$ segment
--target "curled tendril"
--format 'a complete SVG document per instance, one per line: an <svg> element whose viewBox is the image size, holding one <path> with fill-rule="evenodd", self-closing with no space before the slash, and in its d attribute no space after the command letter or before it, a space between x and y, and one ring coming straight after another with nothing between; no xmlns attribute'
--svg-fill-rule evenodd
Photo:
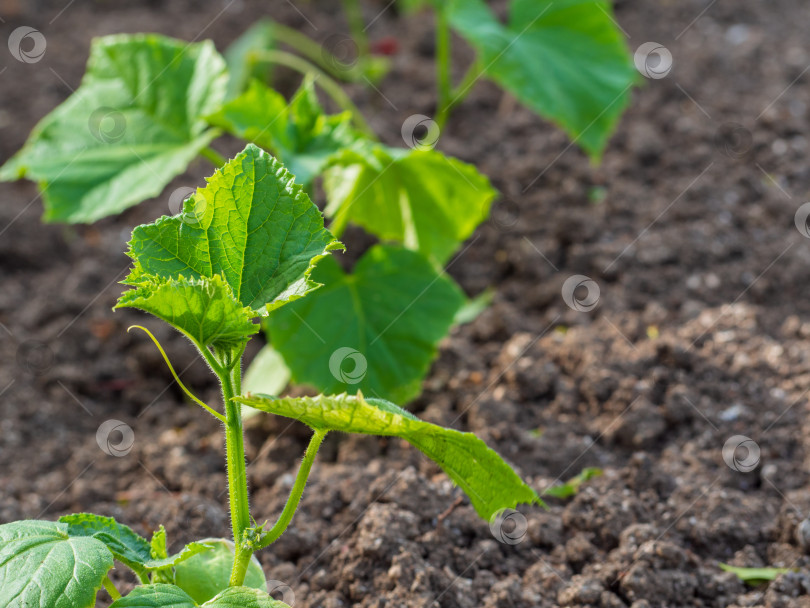
<svg viewBox="0 0 810 608"><path fill-rule="evenodd" d="M217 419L224 423L226 422L225 417L202 401L185 386L174 369L165 351L155 336L145 327L137 325L128 327L127 332L133 329L138 329L147 334L157 347L177 384L179 385L186 395Z"/></svg>

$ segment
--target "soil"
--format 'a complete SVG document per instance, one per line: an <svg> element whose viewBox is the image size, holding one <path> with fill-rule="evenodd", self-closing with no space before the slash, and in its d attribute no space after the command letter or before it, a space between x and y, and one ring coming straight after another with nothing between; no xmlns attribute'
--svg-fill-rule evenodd
<svg viewBox="0 0 810 608"><path fill-rule="evenodd" d="M401 441L335 436L327 439L293 526L261 559L268 575L296 608L362 606L525 608L543 606L810 606L808 469L810 462L810 242L794 225L794 215L810 191L807 138L810 54L806 34L810 6L796 2L627 2L615 7L632 49L653 40L671 50L674 66L666 78L644 80L599 166L592 165L562 133L483 82L456 112L442 133L440 149L479 165L504 195L449 271L471 295L491 286L497 290L493 306L449 337L413 410L428 420L475 432L512 462L539 492L592 466L604 470L568 500L549 499L549 509L523 508L527 532L491 529L436 467ZM218 425L186 403L150 342L124 330L135 321L153 327L188 384L215 401L216 384L185 341L134 311L111 312L127 262L122 252L132 226L167 212L168 193L180 185L198 185L211 168L201 161L166 189L167 195L92 226L41 225L37 189L30 183L0 185L0 368L0 522L81 511L113 515L145 535L163 521L175 546L195 538L229 535L222 439ZM157 31L185 39L212 38L221 50L254 20L265 13L320 40L346 30L337 3L147 1L29 3L1 15L0 39L20 25L34 26L47 36L47 54L38 64L23 64L1 53L0 161L18 149L36 122L79 85L91 37L117 32ZM432 22L424 18L404 18L379 0L364 2L371 38L396 51L390 75L375 89L353 86L349 90L384 140L396 144L405 117L433 112ZM307 438L304 428L258 417L247 422L248 473L256 519L272 518L281 508ZM103 453L96 440L97 428L109 419L124 421L134 432L134 446L123 458ZM563 284L571 275L586 275L599 287L599 305L587 313L571 309L562 298ZM718 564L795 568L765 586L746 586ZM736 452L735 469L724 462L723 446L736 435L750 438L749 452ZM472 55L458 42L458 76ZM113 576L124 590L133 581L119 568Z"/></svg>

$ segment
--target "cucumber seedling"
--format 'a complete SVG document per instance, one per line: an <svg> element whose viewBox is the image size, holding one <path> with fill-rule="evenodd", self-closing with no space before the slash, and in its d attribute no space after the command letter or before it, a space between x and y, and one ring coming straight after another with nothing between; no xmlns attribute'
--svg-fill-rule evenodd
<svg viewBox="0 0 810 608"><path fill-rule="evenodd" d="M316 264L328 261L343 246L324 225L322 214L279 161L251 143L244 151L228 162L185 202L181 213L135 228L128 247L133 267L123 283L128 286L115 307L136 308L158 317L186 336L219 380L223 397L220 409L205 403L180 381L164 352L151 333L179 385L203 410L224 424L232 540L208 539L192 543L170 556L162 526L148 540L112 518L84 513L64 516L57 522L29 520L0 525L0 605L15 608L31 606L91 608L102 586L115 598L111 608L146 606L150 608L276 608L287 606L266 593L264 576L254 554L275 542L291 523L324 436L333 431L403 438L437 463L466 494L479 516L488 520L519 504L541 503L538 496L501 457L476 436L424 422L391 402L347 393L291 398L242 393L242 358L248 341L261 329L255 321L297 302L304 302L321 288L312 278ZM242 425L242 407L298 420L310 427L313 433L284 507L274 523L256 523L250 510ZM116 560L133 571L141 583L123 598L107 575Z"/></svg>

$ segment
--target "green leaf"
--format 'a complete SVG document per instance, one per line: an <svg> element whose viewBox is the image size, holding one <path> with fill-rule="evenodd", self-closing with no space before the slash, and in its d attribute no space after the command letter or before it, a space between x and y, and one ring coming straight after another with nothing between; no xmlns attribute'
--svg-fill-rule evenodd
<svg viewBox="0 0 810 608"><path fill-rule="evenodd" d="M35 127L27 143L0 171L0 179L9 180L25 177L39 182L45 206L45 219L49 221L92 222L160 194L171 179L180 174L216 134L202 118L216 109L224 99L226 83L225 64L210 41L193 44L153 34L107 36L93 41L85 76L79 89Z"/></svg>
<svg viewBox="0 0 810 608"><path fill-rule="evenodd" d="M62 516L58 521L67 525L68 534L72 537L92 537L104 543L116 559L139 572L144 572L143 564L151 558L151 548L149 542L127 526L119 523L114 518L85 513L79 513Z"/></svg>
<svg viewBox="0 0 810 608"><path fill-rule="evenodd" d="M799 571L795 568L760 567L761 568L738 567L723 563L718 563L719 567L726 572L730 572L737 576L740 580L752 586L757 586L776 579L780 575L785 573Z"/></svg>
<svg viewBox="0 0 810 608"><path fill-rule="evenodd" d="M321 213L278 161L251 143L247 148L208 179L208 184L187 200L182 215L159 218L155 223L141 226L134 230L128 255L134 260L133 270L124 282L137 288L122 295L116 307L133 306L159 316L203 346L226 346L242 342L257 329L249 321L302 296L319 285L308 278L317 261L330 251L342 247L324 227Z"/></svg>
<svg viewBox="0 0 810 608"><path fill-rule="evenodd" d="M421 392L421 382L437 352L437 344L447 333L458 310L464 306L465 296L451 278L436 272L430 263L417 253L396 247L378 245L371 248L356 264L353 273L347 275L334 259L323 260L313 274L313 279L325 285L309 296L273 313L267 323L269 342L280 352L291 371L294 382L310 384L325 393L361 390L367 394L408 402Z"/></svg>
<svg viewBox="0 0 810 608"><path fill-rule="evenodd" d="M93 608L97 594L107 573L113 566L113 556L103 543L93 538L69 536L67 524L54 522L27 520L0 525L0 606L7 608L45 607L50 608Z"/></svg>
<svg viewBox="0 0 810 608"><path fill-rule="evenodd" d="M202 608L290 608L286 603L274 599L264 591L243 586L244 587L233 587L226 589L210 601L205 603Z"/></svg>
<svg viewBox="0 0 810 608"><path fill-rule="evenodd" d="M181 331L198 344L206 346L210 345L227 350L238 347L259 330L259 326L253 323L254 312L249 308L241 306L235 299L230 288L218 274L210 278L186 278L182 276L177 279L152 278L140 280L137 288L123 293L115 308L133 307L147 312L163 320Z"/></svg>
<svg viewBox="0 0 810 608"><path fill-rule="evenodd" d="M543 495L563 499L576 495L582 484L595 477L602 475L602 469L593 467L587 467L581 471L578 475L572 478L565 483L550 487L543 492Z"/></svg>
<svg viewBox="0 0 810 608"><path fill-rule="evenodd" d="M420 450L440 466L467 495L478 514L488 520L504 508L513 508L519 504L542 503L534 490L522 481L509 465L494 451L473 434L440 427L420 420L408 412L389 402L379 399L366 399L359 392L357 396L344 395L291 398L277 398L251 395L235 398L241 403L260 410L298 420L316 430L331 430L403 438Z"/></svg>
<svg viewBox="0 0 810 608"><path fill-rule="evenodd" d="M249 88L242 95L227 103L216 113L207 118L211 124L273 152L296 178L297 183L307 185L322 172L333 155L342 149L352 146L361 137L350 125L352 115L348 112L327 116L318 101L312 78L307 78L288 106L284 97L257 80L251 81Z"/></svg>
<svg viewBox="0 0 810 608"><path fill-rule="evenodd" d="M457 313L454 319L454 325L461 325L473 322L481 314L491 306L495 295L495 290L489 287L474 297L466 300L465 304Z"/></svg>
<svg viewBox="0 0 810 608"><path fill-rule="evenodd" d="M160 583L148 585L137 586L126 596L117 600L111 604L110 608L197 608L198 604L180 588L171 584Z"/></svg>
<svg viewBox="0 0 810 608"><path fill-rule="evenodd" d="M206 602L228 587L234 559L234 545L230 540L213 538L200 541L213 548L182 562L175 567L175 582L198 603ZM266 586L266 580L261 566L254 554L248 566L244 584L249 588L265 590Z"/></svg>
<svg viewBox="0 0 810 608"><path fill-rule="evenodd" d="M141 573L173 566L197 554L210 550L211 546L197 542L191 543L173 556L153 556L151 543L133 531L130 527L119 523L114 518L87 513L78 513L60 517L59 522L67 525L67 531L71 538L88 537L93 538L101 542L107 547L114 557L135 571ZM165 530L163 544L165 550Z"/></svg>
<svg viewBox="0 0 810 608"><path fill-rule="evenodd" d="M622 35L614 23L611 4L604 0L511 0L508 23L504 26L482 0L449 0L445 6L451 26L478 51L485 74L538 114L548 118L565 130L591 156L598 159L630 98L628 91L638 77Z"/></svg>
<svg viewBox="0 0 810 608"><path fill-rule="evenodd" d="M418 251L439 264L443 264L488 216L491 204L497 194L486 177L474 167L434 150L399 150L374 144L365 150L347 151L339 155L325 174L324 185L328 200L326 214L335 219L335 226L344 226L348 221L359 225L382 240L402 243L407 248Z"/></svg>
<svg viewBox="0 0 810 608"><path fill-rule="evenodd" d="M242 384L243 392L249 392L276 395L282 392L288 384L291 378L291 373L280 353L268 344L263 347L247 367ZM250 407L242 407L242 418L248 418L259 413Z"/></svg>
<svg viewBox="0 0 810 608"><path fill-rule="evenodd" d="M256 355L246 371L242 385L245 392L259 392L274 395L279 394L286 387L290 380L291 374L282 357L271 345L265 345Z"/></svg>
<svg viewBox="0 0 810 608"><path fill-rule="evenodd" d="M168 557L167 540L166 532L164 527L161 523L158 530L154 531L150 541L151 557L157 559L163 559Z"/></svg>

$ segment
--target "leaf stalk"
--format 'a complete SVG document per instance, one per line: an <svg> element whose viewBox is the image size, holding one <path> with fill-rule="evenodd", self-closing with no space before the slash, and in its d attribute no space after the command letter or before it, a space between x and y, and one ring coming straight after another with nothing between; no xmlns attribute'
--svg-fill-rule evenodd
<svg viewBox="0 0 810 608"><path fill-rule="evenodd" d="M318 451L328 431L315 430L301 463L289 497L278 519L271 529L263 534L259 542L258 548L263 549L277 540L288 527L292 520L301 498Z"/></svg>

